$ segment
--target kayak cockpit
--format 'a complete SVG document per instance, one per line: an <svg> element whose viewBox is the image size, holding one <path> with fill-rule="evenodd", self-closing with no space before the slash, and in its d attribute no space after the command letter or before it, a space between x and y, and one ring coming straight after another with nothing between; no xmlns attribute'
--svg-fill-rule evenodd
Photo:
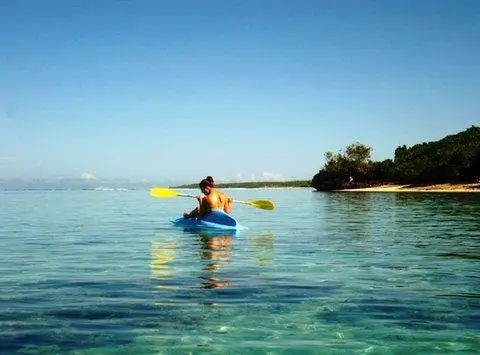
<svg viewBox="0 0 480 355"><path fill-rule="evenodd" d="M191 228L209 228L237 230L247 228L240 225L233 217L221 210L215 209L206 216L202 218L191 218L179 217L171 220L172 224L176 226Z"/></svg>

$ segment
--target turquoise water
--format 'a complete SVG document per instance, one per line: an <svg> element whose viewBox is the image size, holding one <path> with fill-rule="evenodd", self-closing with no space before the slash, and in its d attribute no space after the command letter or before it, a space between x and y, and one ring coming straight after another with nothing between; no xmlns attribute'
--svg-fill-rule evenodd
<svg viewBox="0 0 480 355"><path fill-rule="evenodd" d="M202 235L171 227L168 220L193 206L193 200L179 197L167 200L155 200L145 191L0 191L0 354L328 354L474 354L480 352L480 195L442 194L416 194L318 193L307 190L229 190L235 199L272 199L278 207L274 213L238 204L234 205L234 216L249 229L237 234Z"/></svg>

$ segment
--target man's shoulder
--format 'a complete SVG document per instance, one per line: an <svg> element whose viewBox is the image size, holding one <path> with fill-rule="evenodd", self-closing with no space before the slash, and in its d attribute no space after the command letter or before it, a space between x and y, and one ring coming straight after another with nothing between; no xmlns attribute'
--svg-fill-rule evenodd
<svg viewBox="0 0 480 355"><path fill-rule="evenodd" d="M213 194L210 194L204 197L204 201L208 202L206 203L211 203L215 202L218 198L219 197Z"/></svg>

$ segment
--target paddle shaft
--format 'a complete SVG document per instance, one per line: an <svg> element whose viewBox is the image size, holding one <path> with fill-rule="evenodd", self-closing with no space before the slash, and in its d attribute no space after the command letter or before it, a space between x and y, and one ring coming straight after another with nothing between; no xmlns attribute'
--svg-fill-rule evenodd
<svg viewBox="0 0 480 355"><path fill-rule="evenodd" d="M177 196L193 198L196 198L197 196L189 194L187 194L179 193ZM250 205L250 203L246 201L236 200L232 200L233 202L246 204L249 205Z"/></svg>
<svg viewBox="0 0 480 355"><path fill-rule="evenodd" d="M183 197L194 198L198 198L195 195L179 193L180 192L167 188L154 187L150 189L150 195L157 198L171 198L179 196ZM257 208L267 210L274 210L275 208L274 204L270 201L266 200L248 200L250 201L231 200L234 202L248 205Z"/></svg>

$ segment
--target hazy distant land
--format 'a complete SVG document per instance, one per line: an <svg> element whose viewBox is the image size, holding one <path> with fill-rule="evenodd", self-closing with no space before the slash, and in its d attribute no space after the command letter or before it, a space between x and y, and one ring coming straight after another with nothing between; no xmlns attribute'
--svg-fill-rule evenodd
<svg viewBox="0 0 480 355"><path fill-rule="evenodd" d="M292 181L262 181L246 182L224 183L220 183L216 184L216 187L221 188L286 188L301 187L305 188L307 187L311 187L311 180L296 180ZM189 184L174 186L171 188L198 188L198 182L193 184Z"/></svg>

